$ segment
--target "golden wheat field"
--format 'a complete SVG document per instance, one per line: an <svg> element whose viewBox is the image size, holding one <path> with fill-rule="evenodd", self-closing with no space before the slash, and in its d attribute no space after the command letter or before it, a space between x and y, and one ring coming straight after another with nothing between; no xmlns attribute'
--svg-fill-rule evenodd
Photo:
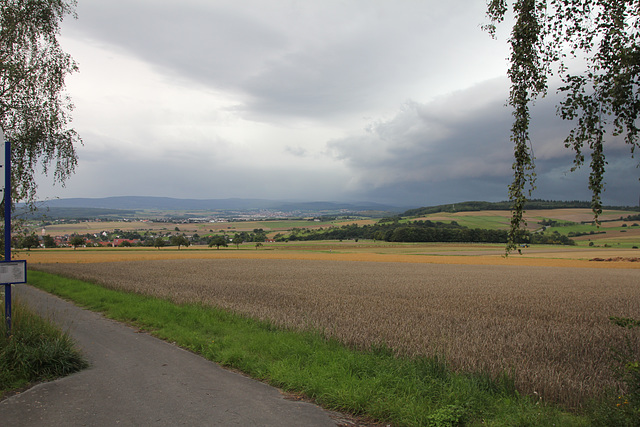
<svg viewBox="0 0 640 427"><path fill-rule="evenodd" d="M609 316L637 317L640 312L640 272L636 262L590 263L586 261L571 261L582 268L568 267L566 261L531 259L531 266L495 257L493 265L462 262L480 257L440 257L418 258L413 255L404 258L367 256L329 259L330 253L315 257L269 255L267 251L239 252L213 250L206 257L195 251L181 251L178 259L108 259L116 262L96 262L98 258L74 262L70 256L65 261L30 258L28 265L32 268L99 283L107 287L167 298L179 303L190 302L209 304L290 328L319 330L351 346L362 348L384 343L403 355L443 355L456 370L486 371L496 376L505 371L513 374L518 388L525 393L537 393L544 399L576 407L606 387L616 387L610 368L610 347L622 341L625 331L609 324ZM633 336L634 345L640 346L640 335Z"/></svg>
<svg viewBox="0 0 640 427"><path fill-rule="evenodd" d="M524 249L522 255L515 253L508 257L504 257L504 244L434 243L365 243L320 241L297 243L269 243L259 250L239 250L233 249L219 250L194 246L178 250L174 248L167 248L160 250L145 248L63 249L43 249L14 252L13 259L22 259L30 263L85 263L114 262L139 260L184 259L277 259L328 260L454 264L521 266L581 267L596 268L623 268L640 269L640 262L628 262L632 260L639 261L640 251L633 249L541 246ZM604 259L610 262L593 262L592 259Z"/></svg>

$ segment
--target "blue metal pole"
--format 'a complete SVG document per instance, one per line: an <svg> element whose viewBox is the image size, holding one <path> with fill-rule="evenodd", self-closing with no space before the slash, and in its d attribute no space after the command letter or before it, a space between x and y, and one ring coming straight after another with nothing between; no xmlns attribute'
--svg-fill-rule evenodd
<svg viewBox="0 0 640 427"><path fill-rule="evenodd" d="M5 261L11 261L11 146L9 141L5 141L5 187L4 191L5 213L5 231L4 235L5 243ZM11 336L11 320L12 316L11 303L12 298L11 291L11 284L5 284L5 312L7 336Z"/></svg>

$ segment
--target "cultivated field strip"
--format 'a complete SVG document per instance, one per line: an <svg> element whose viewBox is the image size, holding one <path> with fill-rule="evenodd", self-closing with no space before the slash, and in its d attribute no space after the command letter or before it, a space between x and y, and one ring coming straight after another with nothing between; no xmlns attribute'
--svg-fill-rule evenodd
<svg viewBox="0 0 640 427"><path fill-rule="evenodd" d="M610 348L621 343L625 331L608 323L609 316L637 317L640 312L640 271L627 269L601 269L333 261L238 259L192 259L83 264L31 264L32 268L99 283L107 287L171 299L178 303L192 302L209 304L292 328L314 328L358 348L384 343L402 355L444 355L454 369L486 372L496 375L503 371L513 372L520 391L538 394L544 399L575 406L609 386L616 386L610 371ZM634 344L640 346L640 335L633 336Z"/></svg>

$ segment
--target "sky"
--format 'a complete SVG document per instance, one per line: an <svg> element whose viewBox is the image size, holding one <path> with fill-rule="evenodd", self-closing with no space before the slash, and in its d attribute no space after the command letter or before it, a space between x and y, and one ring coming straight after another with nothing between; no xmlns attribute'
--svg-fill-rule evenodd
<svg viewBox="0 0 640 427"><path fill-rule="evenodd" d="M506 201L512 175L513 149L508 136L512 118L507 102L508 26L500 27L496 41L480 28L486 22L485 1L479 0L227 0L116 0L104 1L78 0L77 19L65 18L59 42L78 64L80 71L67 78L67 91L75 105L72 124L85 142L78 148L79 162L76 172L63 186L44 176L39 178L38 198L100 197L133 195L204 199L249 198L306 201L374 202L406 207L427 206L471 200ZM538 177L534 198L561 200L590 200L587 168L570 174L573 156L562 144L570 126L555 115L558 96L553 92L534 107L531 135ZM605 204L636 205L640 192L638 164L619 140L609 143Z"/></svg>

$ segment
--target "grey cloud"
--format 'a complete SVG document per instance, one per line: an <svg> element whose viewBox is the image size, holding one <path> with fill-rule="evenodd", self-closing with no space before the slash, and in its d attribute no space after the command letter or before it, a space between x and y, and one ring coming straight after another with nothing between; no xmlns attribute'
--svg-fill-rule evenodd
<svg viewBox="0 0 640 427"><path fill-rule="evenodd" d="M285 147L286 152L290 153L295 156L298 157L304 157L308 154L307 150L302 147L298 146L294 147L289 146Z"/></svg>
<svg viewBox="0 0 640 427"><path fill-rule="evenodd" d="M287 43L283 35L245 14L241 13L242 8L235 9L224 7L224 3L218 2L199 4L192 2L170 2L115 0L107 2L80 2L78 9L79 20L65 24L65 29L74 35L124 49L168 71L173 70L175 75L186 74L199 81L214 81L230 87L237 78L250 74L270 51L281 49Z"/></svg>
<svg viewBox="0 0 640 427"><path fill-rule="evenodd" d="M429 2L400 3L387 1L337 2L287 2L273 1L160 2L145 0L115 0L107 2L79 2L80 20L64 24L70 34L125 50L150 63L171 78L192 80L246 97L239 108L247 118L264 121L278 116L333 117L346 111L366 109L384 104L389 95L405 98L414 90L415 83L430 75L435 89L448 75L454 75L462 68L455 65L456 59L464 56L468 62L464 69L478 65L483 58L474 57L474 48L482 36L478 26L484 16L483 5L456 10ZM479 37L468 37L474 30ZM491 43L487 35L484 43Z"/></svg>
<svg viewBox="0 0 640 427"><path fill-rule="evenodd" d="M175 162L173 158L148 159L143 156L129 156L119 159L106 158L101 161L91 162L87 161L81 162L76 175L69 182L66 189L47 189L64 198L67 191L72 194L82 194L86 197L103 197L117 195L142 195L187 198L218 198L239 197L248 198L322 200L340 200L343 195L336 191L342 178L338 175L332 176L321 170L299 170L294 167L280 168L268 164L258 167L245 168L236 162L221 162L209 163L205 160L191 159L189 164ZM45 190L39 194L44 197L50 196ZM42 188L47 180L42 179Z"/></svg>

